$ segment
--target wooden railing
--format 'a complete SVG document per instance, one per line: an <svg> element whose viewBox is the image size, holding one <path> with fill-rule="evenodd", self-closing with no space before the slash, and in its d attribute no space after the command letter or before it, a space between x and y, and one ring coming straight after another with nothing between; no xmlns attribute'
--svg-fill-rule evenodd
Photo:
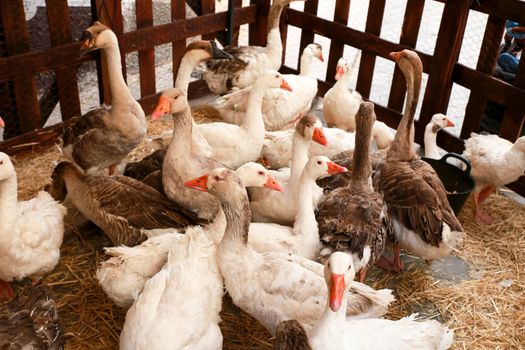
<svg viewBox="0 0 525 350"><path fill-rule="evenodd" d="M422 143L424 128L434 113L446 112L454 82L471 90L459 139L445 131L438 135L438 145L450 151L459 152L463 150L463 139L480 130L480 122L488 100L506 107L500 132L501 136L513 141L520 135L525 115L525 60L521 61L519 71L512 85L493 76L506 18L525 24L525 2L517 0L426 0L444 2L442 19L433 56L419 51L428 80L416 131L416 141ZM47 4L51 49L44 51L30 51L22 0L0 1L0 20L5 42L0 44L0 102L3 95L16 106L15 117L23 134L0 143L0 150L12 153L50 142L61 132L62 124L48 129L40 129L45 121L41 118L34 80L34 74L55 70L59 98L61 102L61 113L64 121L80 112L75 69L84 62L97 59L98 65L101 101L110 99L98 53L78 57L79 44L71 38L67 0L47 0ZM380 38L386 0L370 0L366 24L364 33L346 26L351 0L337 0L334 21L317 17L320 0L308 0L304 5L304 12L288 9L283 12L281 29L285 40L288 25L302 28L300 50L313 41L315 33L331 39L327 75L319 84L319 94L323 95L334 82L333 73L337 61L346 45L362 50L356 89L366 98L370 96L376 57L390 59L388 52L415 48L423 14L425 0L408 0L399 42L393 42ZM199 5L200 17L186 19L184 1L172 0L171 23L153 26L152 0L136 0L137 30L124 33L120 0L92 0L93 19L100 19L114 29L118 36L125 70L126 53L139 52L140 101L147 114L151 111L157 99L154 52L154 46L172 42L173 67L177 67L183 52L186 38L197 34L209 39L226 28L228 21L227 12L215 13L215 0L191 1ZM241 0L234 0L233 26L237 29L242 24L249 24L249 44L264 45L266 40L266 24L270 0L251 0L250 6L241 7ZM469 13L473 10L489 14L476 70L457 63ZM387 105L376 104L377 117L395 129L400 119L405 93L404 77L396 67ZM206 94L207 90L201 81L190 86L190 95ZM525 179L510 186L525 195ZM282 72L295 72L289 67L283 66Z"/></svg>

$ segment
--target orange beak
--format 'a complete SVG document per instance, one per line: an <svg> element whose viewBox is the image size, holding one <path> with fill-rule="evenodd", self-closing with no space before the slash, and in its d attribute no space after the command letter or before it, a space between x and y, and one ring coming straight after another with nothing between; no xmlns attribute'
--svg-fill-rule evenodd
<svg viewBox="0 0 525 350"><path fill-rule="evenodd" d="M331 277L329 303L332 311L336 312L340 309L342 302L344 292L345 288L344 274L332 274Z"/></svg>
<svg viewBox="0 0 525 350"><path fill-rule="evenodd" d="M264 183L264 187L272 189L278 191L282 191L282 189L280 185L270 176L268 176L268 178L265 184Z"/></svg>
<svg viewBox="0 0 525 350"><path fill-rule="evenodd" d="M398 62L401 58L403 55L402 51L398 51L400 52L392 52L389 54L392 59L396 62Z"/></svg>
<svg viewBox="0 0 525 350"><path fill-rule="evenodd" d="M5 124L4 120L0 117L0 126L1 128L5 128Z"/></svg>
<svg viewBox="0 0 525 350"><path fill-rule="evenodd" d="M280 87L282 89L290 91L293 91L291 86L286 82L287 81L283 79L281 84Z"/></svg>
<svg viewBox="0 0 525 350"><path fill-rule="evenodd" d="M343 67L341 66L337 66L336 70L335 79L335 80L339 80L344 74L345 72Z"/></svg>
<svg viewBox="0 0 525 350"><path fill-rule="evenodd" d="M324 58L322 52L319 57L319 60L322 62L324 62Z"/></svg>
<svg viewBox="0 0 525 350"><path fill-rule="evenodd" d="M159 101L155 109L151 115L151 119L154 120L160 119L163 116L170 112L171 99L165 96L160 96Z"/></svg>
<svg viewBox="0 0 525 350"><path fill-rule="evenodd" d="M207 190L207 186L208 174L207 174L198 178L188 181L184 183L184 186L187 187L201 191L206 192Z"/></svg>
<svg viewBox="0 0 525 350"><path fill-rule="evenodd" d="M333 174L342 173L348 171L348 169L337 164L333 162L328 162L328 172L329 174Z"/></svg>
<svg viewBox="0 0 525 350"><path fill-rule="evenodd" d="M447 127L454 127L455 125L451 120L447 118Z"/></svg>
<svg viewBox="0 0 525 350"><path fill-rule="evenodd" d="M328 145L327 144L327 140L322 129L317 127L315 128L314 129L312 139L316 142L324 146Z"/></svg>

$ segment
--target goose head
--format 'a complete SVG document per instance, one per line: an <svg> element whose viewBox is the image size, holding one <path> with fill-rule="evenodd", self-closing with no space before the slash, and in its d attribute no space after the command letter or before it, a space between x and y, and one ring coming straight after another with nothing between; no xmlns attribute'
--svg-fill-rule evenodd
<svg viewBox="0 0 525 350"><path fill-rule="evenodd" d="M6 180L11 178L16 175L15 169L8 155L2 152L0 152L0 181Z"/></svg>
<svg viewBox="0 0 525 350"><path fill-rule="evenodd" d="M217 45L215 41L198 40L192 42L187 46L185 55L183 56L192 58L192 61L198 62L202 62L207 61L211 59L231 59L234 57L226 52L220 49Z"/></svg>
<svg viewBox="0 0 525 350"><path fill-rule="evenodd" d="M274 70L269 69L259 76L257 80L256 85L264 88L280 88L288 91L292 91L292 87L291 87L280 73Z"/></svg>
<svg viewBox="0 0 525 350"><path fill-rule="evenodd" d="M66 174L70 171L76 172L79 174L83 174L76 166L71 163L66 161L61 161L55 168L51 176L51 183L45 186L44 190L48 192L55 200L59 201L63 201L67 195L67 189L65 181Z"/></svg>
<svg viewBox="0 0 525 350"><path fill-rule="evenodd" d="M453 127L455 124L443 114L439 113L433 116L430 122L427 126L432 132L436 133L440 130L447 127Z"/></svg>
<svg viewBox="0 0 525 350"><path fill-rule="evenodd" d="M316 58L320 60L322 62L324 62L323 54L321 45L317 43L312 43L308 45L307 46L304 52L308 52L311 56Z"/></svg>
<svg viewBox="0 0 525 350"><path fill-rule="evenodd" d="M84 31L80 40L82 43L80 50L81 53L86 53L98 49L103 49L108 48L114 46L118 46L118 42L117 38L115 34L111 29L100 22L96 21L93 25L89 27Z"/></svg>
<svg viewBox="0 0 525 350"><path fill-rule="evenodd" d="M151 120L156 120L169 113L173 114L182 112L188 108L187 94L183 90L176 88L171 88L164 91L161 95L158 103L155 109L151 115Z"/></svg>
<svg viewBox="0 0 525 350"><path fill-rule="evenodd" d="M235 172L238 175L245 187L264 187L278 191L282 191L282 189L279 185L268 173L268 171L265 167L258 163L253 162L249 162L236 169Z"/></svg>
<svg viewBox="0 0 525 350"><path fill-rule="evenodd" d="M404 49L404 50L397 52L391 52L389 55L397 64L402 71L405 77L410 76L415 76L413 75L419 76L422 69L422 63L417 53L411 50Z"/></svg>
<svg viewBox="0 0 525 350"><path fill-rule="evenodd" d="M5 128L5 124L4 120L0 117L0 128Z"/></svg>
<svg viewBox="0 0 525 350"><path fill-rule="evenodd" d="M525 153L525 136L520 136L515 142L513 148L517 149L518 150L523 153Z"/></svg>
<svg viewBox="0 0 525 350"><path fill-rule="evenodd" d="M329 291L329 305L332 311L337 312L340 308L342 304L344 294L348 287L347 287L354 278L355 276L355 267L354 267L351 255L343 252L335 252L330 257L326 263L324 269L324 275Z"/></svg>
<svg viewBox="0 0 525 350"><path fill-rule="evenodd" d="M348 169L337 164L331 161L327 157L323 156L316 156L311 158L310 158L306 165L303 171L307 172L311 178L316 179L322 177L344 172L348 171Z"/></svg>
<svg viewBox="0 0 525 350"><path fill-rule="evenodd" d="M215 168L208 174L192 180L185 182L184 186L201 191L210 193L216 197L222 202L231 202L243 196L246 196L246 191L241 180L234 171L224 168Z"/></svg>
<svg viewBox="0 0 525 350"><path fill-rule="evenodd" d="M335 80L339 80L349 69L350 68L350 64L348 60L343 57L341 57L338 61L336 68Z"/></svg>
<svg viewBox="0 0 525 350"><path fill-rule="evenodd" d="M322 124L319 119L314 116L310 115L306 115L300 120L296 126L296 132L304 138L309 141L313 141L324 146L327 146L327 140L324 134Z"/></svg>

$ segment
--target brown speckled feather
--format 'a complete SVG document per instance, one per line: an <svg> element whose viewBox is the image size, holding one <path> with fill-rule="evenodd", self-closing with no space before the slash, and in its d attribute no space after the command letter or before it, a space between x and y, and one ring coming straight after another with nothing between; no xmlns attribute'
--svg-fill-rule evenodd
<svg viewBox="0 0 525 350"><path fill-rule="evenodd" d="M125 168L124 175L141 181L154 171L162 170L162 165L168 148L162 148L145 157L140 161L127 164Z"/></svg>
<svg viewBox="0 0 525 350"><path fill-rule="evenodd" d="M298 321L294 320L281 321L277 326L275 338L273 346L273 350L311 350L306 332L303 327Z"/></svg>
<svg viewBox="0 0 525 350"><path fill-rule="evenodd" d="M207 62L207 69L216 73L225 74L223 73L231 74L231 79L237 73L247 67L249 62L254 59L258 56L265 53L265 48L261 47L247 46L243 47L227 47L223 50L233 56L233 59L213 59Z"/></svg>
<svg viewBox="0 0 525 350"><path fill-rule="evenodd" d="M68 147L66 146L72 145L87 134L91 132L95 129L104 128L103 116L109 112L109 110L105 108L98 108L89 112L82 116L79 116L74 118L75 121L65 130L62 137L63 143L63 147Z"/></svg>
<svg viewBox="0 0 525 350"><path fill-rule="evenodd" d="M37 285L25 289L22 294L18 295L16 299L8 303L0 306L0 349L19 350L25 349L46 350L56 350L63 349L63 345L65 341L69 336L65 335L58 318L58 311L54 301L43 285Z"/></svg>
<svg viewBox="0 0 525 350"><path fill-rule="evenodd" d="M388 208L388 212L392 219L396 219L409 229L420 235L423 241L434 246L438 246L442 239L442 222L448 223L452 231L463 231L461 225L454 214L448 203L444 186L431 166L418 158L410 162L395 161L382 163L378 170L381 175L378 180L379 190L383 193L385 202Z"/></svg>

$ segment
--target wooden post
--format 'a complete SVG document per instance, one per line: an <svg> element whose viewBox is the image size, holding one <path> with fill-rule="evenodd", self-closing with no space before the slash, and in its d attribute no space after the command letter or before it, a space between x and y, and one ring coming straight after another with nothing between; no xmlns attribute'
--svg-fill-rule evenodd
<svg viewBox="0 0 525 350"><path fill-rule="evenodd" d="M514 99L509 106L507 106L502 122L500 132L500 136L513 142L520 136L525 117L525 105L523 100L518 100ZM514 84L517 88L525 89L525 57L520 60L519 68Z"/></svg>
<svg viewBox="0 0 525 350"><path fill-rule="evenodd" d="M0 13L4 31L6 48L9 56L28 52L30 51L29 38L25 18L23 0L0 1ZM41 127L42 123L37 91L36 83L33 75L28 74L13 79L15 97L19 127L21 132L27 132Z"/></svg>
<svg viewBox="0 0 525 350"><path fill-rule="evenodd" d="M326 77L325 80L326 82L335 83L335 71L337 64L337 62L344 52L344 44L335 40L331 40L330 50L328 58ZM340 0L336 2L334 17L334 22L342 24L346 26L348 22L349 13L350 9L350 0Z"/></svg>
<svg viewBox="0 0 525 350"><path fill-rule="evenodd" d="M489 16L476 69L476 70L491 76L494 71L497 59L499 55L499 49L505 26L505 20L494 16ZM486 106L486 97L472 89L466 109L460 137L463 139L469 138L472 132L478 132L483 114Z"/></svg>
<svg viewBox="0 0 525 350"><path fill-rule="evenodd" d="M154 94L156 90L155 75L155 55L154 48L138 51L139 59L140 89L141 97L143 97ZM136 0L136 17L137 29L153 26L153 11L152 0Z"/></svg>
<svg viewBox="0 0 525 350"><path fill-rule="evenodd" d="M249 44L257 46L265 46L267 39L267 26L268 16L270 5L270 0L250 0L250 4L252 5L256 4L258 8L257 9L257 20L255 24L249 24ZM309 0L312 1L317 1L315 0Z"/></svg>
<svg viewBox="0 0 525 350"><path fill-rule="evenodd" d="M430 120L433 114L446 111L449 102L452 86L452 77L454 66L458 59L462 43L465 28L468 16L471 0L456 0L447 2L444 7L441 23L432 61L429 70L429 75L418 125L416 127L416 141L421 144L423 140L424 129Z"/></svg>
<svg viewBox="0 0 525 350"><path fill-rule="evenodd" d="M178 69L180 61L185 53L186 45L186 40L181 40L172 43L172 56L173 64L172 62L173 72L173 84L175 85ZM173 22L180 20L184 20L186 17L186 11L185 2L178 0L171 0L171 18Z"/></svg>
<svg viewBox="0 0 525 350"><path fill-rule="evenodd" d="M370 94L376 58L374 54L363 51L361 56L359 72L356 86L356 90L365 98L369 98ZM370 0L365 31L378 36L380 35L386 0Z"/></svg>
<svg viewBox="0 0 525 350"><path fill-rule="evenodd" d="M201 11L202 11L201 15L215 13L215 0L201 0ZM215 33L207 33L209 34L202 35L202 39L205 40L214 40L215 38Z"/></svg>
<svg viewBox="0 0 525 350"><path fill-rule="evenodd" d="M400 43L410 47L415 48L421 23L422 16L425 2L420 0L408 0L405 12L404 21L401 34ZM389 96L388 107L396 110L401 111L403 107L406 90L406 84L404 76L398 66L396 64Z"/></svg>
<svg viewBox="0 0 525 350"><path fill-rule="evenodd" d="M81 112L77 79L76 67L61 68L56 70L56 82L60 104L62 120L66 120L74 116L79 116ZM46 6L49 28L51 43L53 47L69 43L72 41L70 21L69 9L67 0L46 0Z"/></svg>
<svg viewBox="0 0 525 350"><path fill-rule="evenodd" d="M298 71L300 68L300 61L302 53L307 45L308 45L314 41L314 33L311 29L307 28L302 28L301 33L301 37L299 50L298 57L298 65L297 63ZM307 0L304 5L304 12L317 16L318 7L319 3L319 0Z"/></svg>

